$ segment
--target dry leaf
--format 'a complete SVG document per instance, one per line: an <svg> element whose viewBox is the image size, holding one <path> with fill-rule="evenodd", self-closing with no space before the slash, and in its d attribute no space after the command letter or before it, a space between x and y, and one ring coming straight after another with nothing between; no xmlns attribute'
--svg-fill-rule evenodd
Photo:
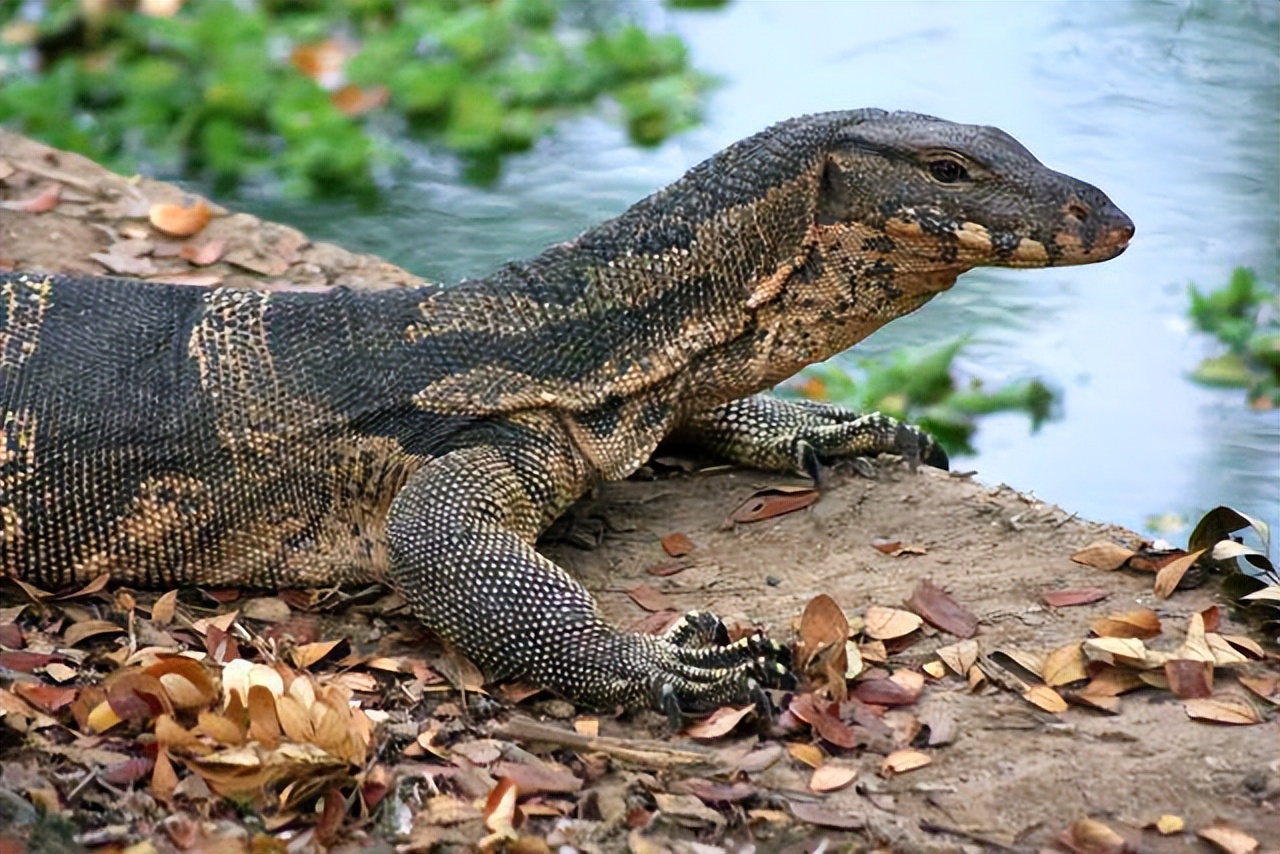
<svg viewBox="0 0 1280 854"><path fill-rule="evenodd" d="M117 634L125 632L123 627L111 622L100 620L87 620L73 624L67 628L63 635L66 645L73 646L90 637L102 634Z"/></svg>
<svg viewBox="0 0 1280 854"><path fill-rule="evenodd" d="M1054 689L1046 685L1036 685L1028 688L1022 693L1023 698L1044 711L1059 715L1067 709L1067 703Z"/></svg>
<svg viewBox="0 0 1280 854"><path fill-rule="evenodd" d="M1183 832L1185 826L1185 821L1179 816L1168 814L1162 814L1154 823L1154 828L1162 835L1170 835Z"/></svg>
<svg viewBox="0 0 1280 854"><path fill-rule="evenodd" d="M1280 704L1280 675L1272 674L1257 676L1248 676L1242 675L1238 677L1238 681L1253 693L1273 704Z"/></svg>
<svg viewBox="0 0 1280 854"><path fill-rule="evenodd" d="M176 589L167 592L158 598L152 606L150 614L151 621L163 626L171 623L175 614L178 591Z"/></svg>
<svg viewBox="0 0 1280 854"><path fill-rule="evenodd" d="M1132 550L1109 541L1096 541L1071 554L1071 560L1079 564L1104 571L1112 571L1120 568L1136 553Z"/></svg>
<svg viewBox="0 0 1280 854"><path fill-rule="evenodd" d="M1164 566L1157 572L1153 590L1157 597L1163 599L1171 595L1186 573L1204 553L1205 549L1201 549L1179 557Z"/></svg>
<svg viewBox="0 0 1280 854"><path fill-rule="evenodd" d="M25 199L4 201L0 202L0 208L25 213L42 213L51 210L59 204L62 188L59 184L48 184L38 194Z"/></svg>
<svg viewBox="0 0 1280 854"><path fill-rule="evenodd" d="M1042 592L1041 597L1044 602L1051 607L1068 607L1089 604L1104 599L1110 595L1110 591L1103 588L1077 588L1046 591Z"/></svg>
<svg viewBox="0 0 1280 854"><path fill-rule="evenodd" d="M923 623L923 619L916 614L905 610L880 606L870 606L864 618L864 634L873 639L886 640L903 637L917 630Z"/></svg>
<svg viewBox="0 0 1280 854"><path fill-rule="evenodd" d="M810 743L793 742L786 745L787 752L796 760L815 769L821 767L825 761L825 757L820 747Z"/></svg>
<svg viewBox="0 0 1280 854"><path fill-rule="evenodd" d="M179 253L180 257L197 266L207 266L216 262L220 259L225 249L225 241L221 239L213 239L198 247L191 244L184 244Z"/></svg>
<svg viewBox="0 0 1280 854"><path fill-rule="evenodd" d="M1252 837L1240 830L1221 820L1217 820L1211 824L1196 831L1198 836L1207 841L1224 854L1253 854L1259 849L1259 843Z"/></svg>
<svg viewBox="0 0 1280 854"><path fill-rule="evenodd" d="M183 204L155 203L149 208L148 217L152 225L157 229L172 236L187 237L196 234L206 226L211 217L210 209L204 199L197 197L186 197Z"/></svg>
<svg viewBox="0 0 1280 854"><path fill-rule="evenodd" d="M1088 661L1100 661L1107 664L1144 668L1160 667L1170 656L1166 654L1155 653L1146 648L1142 640L1135 638L1090 638L1082 643L1081 648Z"/></svg>
<svg viewBox="0 0 1280 854"><path fill-rule="evenodd" d="M817 654L827 648L837 644L843 645L849 634L849 623L841 608L831 597L825 594L821 594L808 601L801 617L796 655L802 669L807 668Z"/></svg>
<svg viewBox="0 0 1280 854"><path fill-rule="evenodd" d="M1095 634L1103 638L1130 638L1147 639L1158 636L1162 630L1158 615L1150 609L1138 609L1124 613L1111 615L1091 621L1090 626Z"/></svg>
<svg viewBox="0 0 1280 854"><path fill-rule="evenodd" d="M850 784L857 777L857 769L829 763L816 768L811 776L809 784L810 790L816 793L825 793L840 789Z"/></svg>
<svg viewBox="0 0 1280 854"><path fill-rule="evenodd" d="M957 675L966 676L977 662L979 655L979 647L976 641L966 640L959 643L942 647L937 650L938 657Z"/></svg>
<svg viewBox="0 0 1280 854"><path fill-rule="evenodd" d="M833 714L830 710L835 704L825 703L810 693L794 695L789 706L790 712L802 721L809 724L819 736L835 745L849 749L856 747L860 739L856 729Z"/></svg>
<svg viewBox="0 0 1280 854"><path fill-rule="evenodd" d="M781 486L759 490L732 512L726 521L726 526L730 526L734 523L748 523L761 521L803 509L815 503L819 497L819 492L815 489L807 487L789 487Z"/></svg>
<svg viewBox="0 0 1280 854"><path fill-rule="evenodd" d="M576 732L587 737L594 738L599 735L599 725L600 723L598 718L586 718L584 719L578 719L573 722L573 726Z"/></svg>
<svg viewBox="0 0 1280 854"><path fill-rule="evenodd" d="M1245 700L1233 697L1211 698L1187 700L1184 705L1188 716L1194 719L1230 725L1250 725L1260 723L1261 719L1255 709Z"/></svg>
<svg viewBox="0 0 1280 854"><path fill-rule="evenodd" d="M691 725L685 730L685 734L693 738L710 739L722 737L732 731L741 720L755 709L753 705L737 709L730 707L721 707L706 718Z"/></svg>
<svg viewBox="0 0 1280 854"><path fill-rule="evenodd" d="M694 549L694 545L692 541L686 534L677 532L665 535L661 539L661 545L664 551L671 557L682 557L691 553Z"/></svg>
<svg viewBox="0 0 1280 854"><path fill-rule="evenodd" d="M1089 678L1085 666L1085 659L1079 642L1075 642L1052 651L1046 656L1040 674L1041 678L1051 687L1058 687Z"/></svg>
<svg viewBox="0 0 1280 854"><path fill-rule="evenodd" d="M642 608L651 612L658 612L666 610L676 610L674 602L662 592L647 584L639 584L626 591L631 599Z"/></svg>
<svg viewBox="0 0 1280 854"><path fill-rule="evenodd" d="M970 611L959 604L952 596L928 579L921 579L916 585L906 605L909 609L922 617L937 628L962 638L971 638L977 633L978 620Z"/></svg>
<svg viewBox="0 0 1280 854"><path fill-rule="evenodd" d="M931 757L921 751L913 749L901 749L891 753L882 760L879 767L879 774L883 777L890 777L926 766L932 762Z"/></svg>
<svg viewBox="0 0 1280 854"><path fill-rule="evenodd" d="M1073 823L1070 829L1058 835L1057 841L1074 854L1127 854L1131 850L1122 836L1102 822L1087 817Z"/></svg>

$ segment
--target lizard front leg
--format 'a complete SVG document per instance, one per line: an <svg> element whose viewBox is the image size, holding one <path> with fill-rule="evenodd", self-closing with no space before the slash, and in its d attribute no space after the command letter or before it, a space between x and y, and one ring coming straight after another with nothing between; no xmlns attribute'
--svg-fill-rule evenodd
<svg viewBox="0 0 1280 854"><path fill-rule="evenodd" d="M792 400L757 394L697 412L685 419L674 435L674 440L712 453L731 462L765 470L794 472L818 481L821 464L854 457L894 452L945 470L950 465L946 453L929 434L879 413L859 414L835 405L805 400Z"/></svg>
<svg viewBox="0 0 1280 854"><path fill-rule="evenodd" d="M496 679L519 678L553 690L573 700L596 708L647 706L665 711L674 722L685 712L707 711L723 704L754 702L762 697L762 688L785 685L789 678L780 647L757 637L722 646L702 616L699 631L690 631L688 622L664 637L622 631L604 621L587 591L561 568L537 552L533 545L547 518L579 493L567 451L551 442L504 442L499 439L459 448L425 464L409 480L391 504L387 528L391 559L390 581L405 596L415 615Z"/></svg>

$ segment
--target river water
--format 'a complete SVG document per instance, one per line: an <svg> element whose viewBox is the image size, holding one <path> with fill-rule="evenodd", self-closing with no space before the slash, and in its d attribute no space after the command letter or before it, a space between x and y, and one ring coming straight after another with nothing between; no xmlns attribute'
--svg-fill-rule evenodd
<svg viewBox="0 0 1280 854"><path fill-rule="evenodd" d="M526 256L619 212L718 149L777 120L810 111L872 106L932 113L952 120L996 125L1012 133L1048 165L1098 185L1134 218L1138 235L1125 255L1103 265L1035 271L975 271L914 315L895 322L854 349L860 356L967 334L974 339L959 368L989 384L1038 375L1060 391L1062 416L1032 433L1024 416L1000 415L981 420L975 457L955 461L990 484L1004 482L1087 516L1147 531L1152 516L1195 515L1222 502L1276 524L1280 519L1280 412L1249 411L1242 391L1201 389L1185 377L1214 347L1185 320L1187 285L1218 286L1241 264L1273 280L1280 269L1280 6L1272 2L875 3L743 1L709 12L643 10L688 40L694 65L720 77L702 126L654 150L636 150L607 119L575 120L529 153L510 159L498 185L482 189L464 185L449 158L421 150L398 175L384 202L371 211L338 204L241 198L232 203L299 226L315 237L381 255L433 280L481 275L508 259ZM1158 532L1178 542L1188 533L1165 527Z"/></svg>

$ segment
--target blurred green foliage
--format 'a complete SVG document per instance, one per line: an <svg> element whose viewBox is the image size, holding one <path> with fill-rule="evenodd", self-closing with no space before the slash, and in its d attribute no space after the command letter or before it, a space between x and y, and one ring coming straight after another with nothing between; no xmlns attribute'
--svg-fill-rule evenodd
<svg viewBox="0 0 1280 854"><path fill-rule="evenodd" d="M1225 353L1207 358L1194 370L1193 379L1204 384L1247 388L1251 406L1258 409L1280 408L1280 283L1263 283L1254 271L1238 266L1223 287L1202 294L1194 285L1189 286L1190 305L1189 314L1198 329L1213 335L1227 348Z"/></svg>
<svg viewBox="0 0 1280 854"><path fill-rule="evenodd" d="M581 113L610 97L635 144L654 145L695 122L708 79L690 69L685 46L676 36L651 33L613 4L577 4L562 0L309 0L186 0L170 18L127 9L136 3L83 4L67 0L39 3L0 2L0 122L60 148L79 151L119 171L133 171L141 161L168 172L211 178L223 188L249 176L276 177L297 194L369 190L377 161L394 159L393 141L406 134L439 142L462 157L467 177L481 182L497 176L502 154L527 149L559 120ZM33 21L18 17L34 8L40 11Z"/></svg>
<svg viewBox="0 0 1280 854"><path fill-rule="evenodd" d="M1039 379L1014 382L988 392L976 378L961 388L954 378L954 361L968 342L963 338L929 349L898 348L883 359L857 359L855 370L849 371L844 365L831 362L809 367L786 390L806 397L832 402L866 414L875 411L922 426L951 454L974 454L971 440L979 417L1008 410L1028 414L1034 430L1050 416L1056 395Z"/></svg>

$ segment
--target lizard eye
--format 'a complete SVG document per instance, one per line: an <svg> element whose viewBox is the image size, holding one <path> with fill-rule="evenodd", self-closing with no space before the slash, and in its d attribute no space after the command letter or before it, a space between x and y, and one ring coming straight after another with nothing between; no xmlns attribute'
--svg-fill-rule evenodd
<svg viewBox="0 0 1280 854"><path fill-rule="evenodd" d="M936 180L942 183L956 183L967 180L970 176L964 166L954 160L947 158L938 158L928 162L927 167L931 176Z"/></svg>

